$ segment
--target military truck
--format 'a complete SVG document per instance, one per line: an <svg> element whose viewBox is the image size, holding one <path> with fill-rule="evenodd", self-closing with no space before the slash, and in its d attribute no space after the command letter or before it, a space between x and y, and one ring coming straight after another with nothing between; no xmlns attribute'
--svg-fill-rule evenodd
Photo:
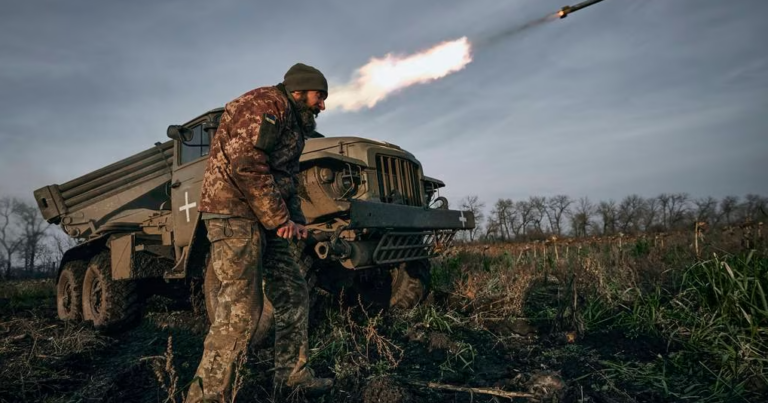
<svg viewBox="0 0 768 403"><path fill-rule="evenodd" d="M182 125L170 125L167 131L168 140L136 154L64 183L45 186L35 191L34 196L42 214L49 223L58 224L65 233L78 240L78 244L65 253L60 263L57 287L57 314L62 320L91 322L97 329L112 330L125 328L141 316L142 306L147 297L157 293L177 297L196 282L206 296L215 293L220 285L212 270L207 270L210 245L197 208L211 137L215 134L223 107L203 114ZM316 132L307 140L300 162L300 196L310 235L307 241L295 242L294 249L312 289L332 293L345 289L389 307L411 308L424 297L429 287L430 260L450 245L458 231L475 227L472 212L451 210L438 190L446 185L440 180L424 176L421 164L412 154L393 144L359 137L326 137ZM267 299L257 335L262 338L273 321L271 305ZM204 298L209 317L214 310L215 298Z"/></svg>

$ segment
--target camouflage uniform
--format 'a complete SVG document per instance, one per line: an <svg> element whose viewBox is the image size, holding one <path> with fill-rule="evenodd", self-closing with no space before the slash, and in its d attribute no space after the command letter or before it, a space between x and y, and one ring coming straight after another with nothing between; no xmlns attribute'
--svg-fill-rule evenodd
<svg viewBox="0 0 768 403"><path fill-rule="evenodd" d="M299 158L304 147L304 137L294 115L293 105L281 85L255 89L228 103L221 118L219 127L211 142L209 159L203 182L199 211L257 220L268 230L273 230L291 219L296 223L305 224L297 191L298 186Z"/></svg>
<svg viewBox="0 0 768 403"><path fill-rule="evenodd" d="M297 193L299 160L305 141L293 110L294 106L282 86L254 89L227 104L215 136L211 140L210 155L203 182L200 209L204 216L211 246L212 267L222 284L218 295L206 296L219 299L214 321L205 340L205 348L196 376L201 378L206 397L221 399L229 393L237 358L244 353L259 320L263 305L261 282L262 272L266 281L265 291L274 308L276 330L275 345L275 382L281 383L306 371L307 345L308 290L305 278L290 249L290 242L277 236L275 229L290 220L305 225ZM190 388L187 402L199 401L202 394L196 381Z"/></svg>

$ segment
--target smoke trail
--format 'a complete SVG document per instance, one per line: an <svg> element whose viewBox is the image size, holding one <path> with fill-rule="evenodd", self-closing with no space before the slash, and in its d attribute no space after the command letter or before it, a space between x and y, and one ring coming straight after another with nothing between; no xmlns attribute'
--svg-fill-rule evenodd
<svg viewBox="0 0 768 403"><path fill-rule="evenodd" d="M388 54L382 58L373 58L365 65L356 70L349 82L339 85L331 85L330 94L325 106L329 110L340 109L346 111L357 111L363 108L371 108L395 92L416 84L421 84L436 80L461 70L472 61L471 49L488 46L507 39L522 32L539 26L547 22L558 19L559 14L555 13L534 20L519 26L503 30L486 37L471 42L465 37L441 43L422 51L409 55L400 55Z"/></svg>
<svg viewBox="0 0 768 403"><path fill-rule="evenodd" d="M475 47L482 47L489 46L507 39L523 32L555 20L559 19L559 13L554 14L549 14L543 17L531 21L522 25L510 28L491 35L484 38L481 38L475 41Z"/></svg>
<svg viewBox="0 0 768 403"><path fill-rule="evenodd" d="M472 61L471 52L471 44L465 36L456 40L444 42L422 51L406 56L388 54L381 59L373 58L365 65L356 70L352 78L348 83L338 86L331 86L329 99L326 103L327 110L340 109L347 111L356 111L364 107L371 108L393 93L410 86L430 82L461 70Z"/></svg>

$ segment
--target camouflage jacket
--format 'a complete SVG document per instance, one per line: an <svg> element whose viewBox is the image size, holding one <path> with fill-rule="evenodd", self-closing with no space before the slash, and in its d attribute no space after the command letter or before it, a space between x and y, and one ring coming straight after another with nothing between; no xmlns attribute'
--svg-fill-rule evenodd
<svg viewBox="0 0 768 403"><path fill-rule="evenodd" d="M302 224L306 224L297 190L299 183L299 159L304 147L305 140L293 111L293 103L281 87L274 86L254 89L226 104L216 133L211 140L210 154L203 181L199 211L259 220L266 229L275 229L289 220Z"/></svg>

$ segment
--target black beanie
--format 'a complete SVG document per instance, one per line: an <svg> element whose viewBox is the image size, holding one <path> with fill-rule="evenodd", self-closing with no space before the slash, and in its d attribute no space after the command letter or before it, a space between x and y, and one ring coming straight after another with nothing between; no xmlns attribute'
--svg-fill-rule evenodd
<svg viewBox="0 0 768 403"><path fill-rule="evenodd" d="M308 90L312 90L328 92L328 86L327 81L323 74L317 69L311 66L306 65L302 63L297 63L290 68L285 74L283 84L285 85L287 92Z"/></svg>

